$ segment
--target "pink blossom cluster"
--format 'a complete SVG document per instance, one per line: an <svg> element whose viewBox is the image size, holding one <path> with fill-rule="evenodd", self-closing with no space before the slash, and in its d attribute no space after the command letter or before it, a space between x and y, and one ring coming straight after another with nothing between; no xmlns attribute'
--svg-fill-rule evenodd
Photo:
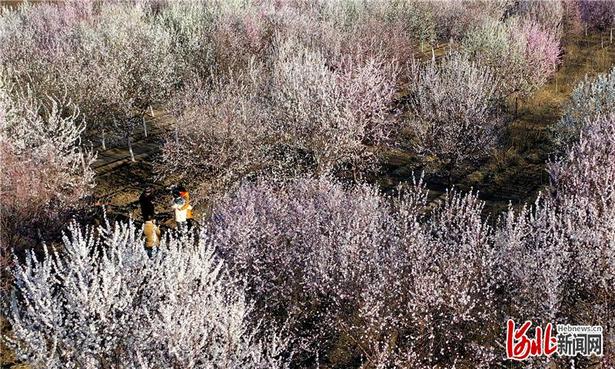
<svg viewBox="0 0 615 369"><path fill-rule="evenodd" d="M91 151L80 146L80 140L85 124L77 108L69 101L50 98L39 99L29 87L21 89L11 83L6 76L0 73L0 157L2 161L2 169L0 173L0 258L3 266L8 265L13 250L20 250L25 247L29 248L45 239L56 237L73 211L79 208L79 201L92 190L94 179L94 173L91 167L95 157Z"/></svg>
<svg viewBox="0 0 615 369"><path fill-rule="evenodd" d="M548 165L554 184L534 205L503 213L495 225L482 217L483 203L473 194L450 193L439 203L431 204L421 184L401 190L399 197L383 197L376 188L365 185L349 187L330 179L300 179L278 183L261 181L243 186L215 207L208 227L231 271L248 278L250 295L256 302L255 308L265 318L289 323L301 344L297 358L308 362L341 349L350 356L325 359L342 366L359 359L365 366L422 367L446 367L468 363L476 367L489 367L503 360L504 352L497 345L504 340L503 324L508 318L558 323L591 322L612 330L614 297L612 290L615 273L614 180L613 143L614 116L607 116L588 123L579 142L563 157ZM604 363L611 363L615 357L611 343L607 343Z"/></svg>
<svg viewBox="0 0 615 369"><path fill-rule="evenodd" d="M175 130L167 135L158 169L161 174L169 176L181 174L183 179L196 183L196 192L212 194L222 192L246 176L262 176L287 177L302 173L333 173L348 172L357 177L376 164L376 156L371 148L387 141L396 121L393 103L398 67L381 56L360 61L347 57L344 68L332 69L328 67L325 55L318 50L310 50L297 39L277 39L275 53L271 57L271 64L253 61L244 72L232 78L217 78L208 83L198 82L188 87L176 101L177 122Z"/></svg>
<svg viewBox="0 0 615 369"><path fill-rule="evenodd" d="M559 38L555 30L550 29L530 18L522 18L512 17L502 21L489 21L469 33L462 42L462 47L478 64L492 67L500 81L500 93L506 97L511 96L525 98L529 96L542 86L555 72L559 64L561 51Z"/></svg>

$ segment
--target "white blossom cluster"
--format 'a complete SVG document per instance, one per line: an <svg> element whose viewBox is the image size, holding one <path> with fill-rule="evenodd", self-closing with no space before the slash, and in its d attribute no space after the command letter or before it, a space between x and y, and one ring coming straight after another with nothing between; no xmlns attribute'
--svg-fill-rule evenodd
<svg viewBox="0 0 615 369"><path fill-rule="evenodd" d="M140 230L131 223L108 225L96 229L82 228L73 223L64 238L63 249L58 252L45 249L45 255L29 254L25 263L15 266L15 287L8 316L12 327L12 342L18 354L33 368L285 368L288 364L288 340L274 331L265 332L257 320L251 320L252 304L246 299L239 280L229 278L221 260L215 256L215 247L206 233L199 236L166 237L157 254L150 259L145 252Z"/></svg>
<svg viewBox="0 0 615 369"><path fill-rule="evenodd" d="M608 73L600 74L592 78L587 77L577 85L565 107L564 113L561 119L556 123L552 129L553 135L556 142L560 147L564 148L577 140L580 133L585 125L587 120L593 121L601 115L607 115L615 113L615 66Z"/></svg>
<svg viewBox="0 0 615 369"><path fill-rule="evenodd" d="M433 61L423 65L415 62L408 71L410 81L409 104L411 114L407 122L408 127L414 135L411 145L415 150L423 155L433 155L448 163L449 169L458 165L465 160L475 160L485 157L495 146L503 130L504 120L501 111L501 105L497 93L499 83L492 69L472 62L463 54L450 54L440 64Z"/></svg>

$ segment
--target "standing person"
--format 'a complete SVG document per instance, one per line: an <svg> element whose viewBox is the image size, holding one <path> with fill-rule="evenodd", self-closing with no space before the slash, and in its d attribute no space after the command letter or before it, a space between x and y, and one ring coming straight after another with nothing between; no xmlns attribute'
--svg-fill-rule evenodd
<svg viewBox="0 0 615 369"><path fill-rule="evenodd" d="M155 217L155 207L153 202L154 200L154 189L150 186L148 186L139 197L139 202L143 219L144 221L153 220Z"/></svg>
<svg viewBox="0 0 615 369"><path fill-rule="evenodd" d="M145 238L145 249L147 254L151 259L158 252L158 248L160 243L160 238L161 234L160 229L156 224L154 219L145 221L144 228L143 230Z"/></svg>
<svg viewBox="0 0 615 369"><path fill-rule="evenodd" d="M185 188L184 186L180 185L178 189L179 189L179 195L185 202L185 204L187 223L188 228L192 228L193 218L192 210L193 208L190 203L190 197L189 193Z"/></svg>
<svg viewBox="0 0 615 369"><path fill-rule="evenodd" d="M177 185L173 190L173 194L174 198L172 207L175 212L175 218L178 230L182 232L188 229L192 222L192 207L189 201L189 194L186 190L182 185Z"/></svg>

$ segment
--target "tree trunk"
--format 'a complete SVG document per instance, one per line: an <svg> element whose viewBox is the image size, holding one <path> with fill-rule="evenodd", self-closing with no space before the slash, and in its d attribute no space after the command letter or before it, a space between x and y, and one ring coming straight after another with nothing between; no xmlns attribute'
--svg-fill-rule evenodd
<svg viewBox="0 0 615 369"><path fill-rule="evenodd" d="M143 114L142 117L142 121L144 133L145 138L146 137L148 137L147 126L145 118L145 114Z"/></svg>
<svg viewBox="0 0 615 369"><path fill-rule="evenodd" d="M105 134L105 130L103 128L102 133L101 143L102 145L102 149L105 150L107 149L106 146Z"/></svg>
<svg viewBox="0 0 615 369"><path fill-rule="evenodd" d="M131 134L127 134L127 142L130 155L132 163L136 161L135 158L132 146Z"/></svg>
<svg viewBox="0 0 615 369"><path fill-rule="evenodd" d="M150 114L153 119L155 117L153 109L151 105L149 107Z"/></svg>

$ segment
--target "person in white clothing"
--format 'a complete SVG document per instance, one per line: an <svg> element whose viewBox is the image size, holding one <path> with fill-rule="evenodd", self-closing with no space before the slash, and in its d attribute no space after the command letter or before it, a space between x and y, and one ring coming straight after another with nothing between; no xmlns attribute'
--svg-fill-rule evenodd
<svg viewBox="0 0 615 369"><path fill-rule="evenodd" d="M186 201L181 197L176 197L173 202L172 208L174 209L176 225L178 230L183 231L187 229L187 222L189 214L192 210L192 206L186 203Z"/></svg>

